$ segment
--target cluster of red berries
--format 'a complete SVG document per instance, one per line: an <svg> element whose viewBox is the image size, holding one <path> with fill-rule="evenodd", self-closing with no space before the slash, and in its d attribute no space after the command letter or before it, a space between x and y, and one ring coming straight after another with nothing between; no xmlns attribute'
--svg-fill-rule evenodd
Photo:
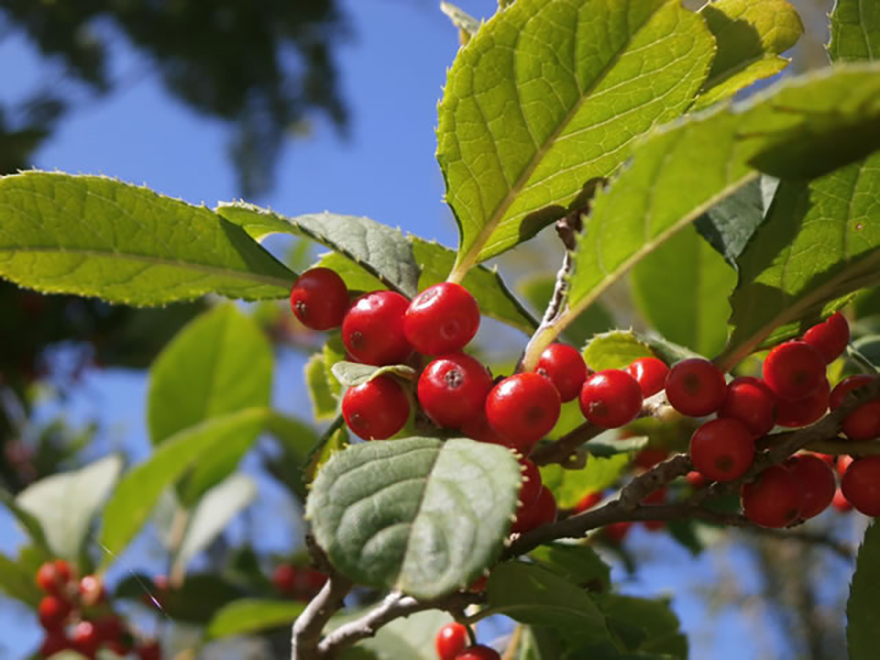
<svg viewBox="0 0 880 660"><path fill-rule="evenodd" d="M470 635L467 627L459 623L454 622L443 626L438 632L435 638L435 646L439 660L500 660L500 656L497 651L487 646L481 645L470 645Z"/></svg>
<svg viewBox="0 0 880 660"><path fill-rule="evenodd" d="M278 565L274 570L272 576L272 582L275 589L284 595L297 600L311 600L321 589L328 579L327 575L314 569L299 567L286 563Z"/></svg>
<svg viewBox="0 0 880 660"><path fill-rule="evenodd" d="M46 633L40 649L40 656L46 658L65 650L73 650L87 658L94 659L100 649L105 648L122 657L132 653L141 660L159 660L161 656L160 645L154 640L142 640L137 643L121 617L115 613L107 603L103 584L100 578L89 574L78 581L72 567L64 560L57 559L41 565L36 575L36 583L45 594L38 607L39 620Z"/></svg>

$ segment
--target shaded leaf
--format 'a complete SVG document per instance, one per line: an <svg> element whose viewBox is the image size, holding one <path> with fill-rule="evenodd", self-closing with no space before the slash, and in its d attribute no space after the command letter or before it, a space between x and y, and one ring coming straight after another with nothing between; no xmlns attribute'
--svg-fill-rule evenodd
<svg viewBox="0 0 880 660"><path fill-rule="evenodd" d="M338 401L331 388L329 380L332 375L327 368L325 357L322 353L312 354L305 366L305 378L314 417L316 421L324 421L332 418L338 414Z"/></svg>
<svg viewBox="0 0 880 660"><path fill-rule="evenodd" d="M0 590L8 596L24 603L35 610L45 594L37 588L34 577L34 571L0 553Z"/></svg>
<svg viewBox="0 0 880 660"><path fill-rule="evenodd" d="M605 591L610 588L610 568L590 546L555 542L538 547L529 553L529 557L545 568L569 582L592 591Z"/></svg>
<svg viewBox="0 0 880 660"><path fill-rule="evenodd" d="M682 660L686 660L688 656L688 640L680 631L679 619L672 610L668 601L661 599L649 599L611 594L597 596L596 600L604 614L608 617L610 626L614 622L637 628L641 634L641 640L632 650L655 653Z"/></svg>
<svg viewBox="0 0 880 660"><path fill-rule="evenodd" d="M380 628L375 637L362 640L355 649L366 649L371 655L367 657L379 660L436 660L435 639L437 632L440 628L453 620L445 611L429 610L414 614L405 618L399 618ZM356 618L364 612L351 615L339 616L332 618L328 627L332 630ZM349 655L348 650L341 657L345 660L365 660L361 655Z"/></svg>
<svg viewBox="0 0 880 660"><path fill-rule="evenodd" d="M855 572L852 579L846 613L848 622L846 631L849 660L867 660L875 657L880 640L880 574L880 526L875 522L868 528L858 553Z"/></svg>
<svg viewBox="0 0 880 660"><path fill-rule="evenodd" d="M767 177L761 177L742 187L735 193L726 198L697 219L694 224L700 234L732 267L736 268L738 258L764 218L765 209L763 189L772 187L769 202L775 192L778 180Z"/></svg>
<svg viewBox="0 0 880 660"><path fill-rule="evenodd" d="M325 463L329 460L331 456L349 446L349 434L341 413L322 435L307 457L303 471L304 483L311 483Z"/></svg>
<svg viewBox="0 0 880 660"><path fill-rule="evenodd" d="M365 383L379 376L386 375L391 375L407 380L414 380L416 376L415 369L406 365L391 365L379 367L357 363L342 361L334 364L331 371L335 378L345 387L354 387Z"/></svg>
<svg viewBox="0 0 880 660"><path fill-rule="evenodd" d="M164 589L161 595L161 608L167 617L173 620L187 623L204 625L211 621L220 610L234 602L240 602L245 596L244 592L238 587L212 573L189 573L180 587ZM120 582L114 593L115 597L143 602L152 608L157 606L153 600L156 596L152 578L143 574L131 574Z"/></svg>
<svg viewBox="0 0 880 660"><path fill-rule="evenodd" d="M48 554L51 554L48 541L44 532L41 521L35 516L24 509L20 506L13 495L4 489L0 488L0 501L9 511L15 518L18 523L28 535L33 543Z"/></svg>
<svg viewBox="0 0 880 660"><path fill-rule="evenodd" d="M230 603L218 611L207 626L206 634L208 639L216 639L230 636L247 634L284 626L289 627L305 608L306 602L248 599L240 599Z"/></svg>
<svg viewBox="0 0 880 660"><path fill-rule="evenodd" d="M614 485L628 466L631 458L631 454L621 453L606 458L590 455L584 468L580 470L567 470L558 465L547 465L540 468L543 484L552 491L560 508L572 508L588 493L599 492Z"/></svg>

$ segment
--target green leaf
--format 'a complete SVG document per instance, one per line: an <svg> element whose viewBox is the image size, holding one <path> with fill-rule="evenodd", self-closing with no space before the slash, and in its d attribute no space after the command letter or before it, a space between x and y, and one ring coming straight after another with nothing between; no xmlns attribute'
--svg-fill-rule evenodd
<svg viewBox="0 0 880 660"><path fill-rule="evenodd" d="M105 550L105 566L119 555L148 519L150 513L156 505L164 489L176 483L190 468L225 444L237 442L241 437L253 437L265 424L271 413L266 409L248 409L221 417L209 419L196 426L185 429L159 445L149 459L129 471L120 482L105 510L101 538L102 545Z"/></svg>
<svg viewBox="0 0 880 660"><path fill-rule="evenodd" d="M311 454L319 442L319 437L317 431L309 425L297 419L288 417L273 410L266 429L281 445L282 450L279 455L263 458L269 472L291 489L292 493L304 502L307 494L306 486L303 480L303 472Z"/></svg>
<svg viewBox="0 0 880 660"><path fill-rule="evenodd" d="M640 629L642 641L633 650L651 652L678 659L686 660L688 656L688 640L681 632L678 618L672 610L667 600L659 599L648 599L610 594L595 597L599 605L609 620L609 625L615 622Z"/></svg>
<svg viewBox="0 0 880 660"><path fill-rule="evenodd" d="M494 568L490 575L487 586L488 605L494 613L503 614L521 623L575 629L579 637L588 636L600 639L608 636L603 615L590 595L554 573L540 566L518 562L506 562Z"/></svg>
<svg viewBox="0 0 880 660"><path fill-rule="evenodd" d="M830 29L831 39L827 49L833 61L839 62L873 60L880 56L880 14L875 3L865 0L837 0L831 16Z"/></svg>
<svg viewBox="0 0 880 660"><path fill-rule="evenodd" d="M36 586L33 570L19 563L0 553L0 590L8 596L24 603L33 609L36 609L44 595Z"/></svg>
<svg viewBox="0 0 880 660"><path fill-rule="evenodd" d="M410 381L415 380L417 374L413 368L406 365L391 365L379 367L357 363L342 361L334 364L331 370L334 377L345 387L352 387L360 385L382 375L391 375Z"/></svg>
<svg viewBox="0 0 880 660"><path fill-rule="evenodd" d="M590 455L584 468L580 470L571 470L565 469L558 465L547 465L540 468L543 484L552 491L560 508L572 508L588 493L601 491L615 484L629 464L632 454L620 453L606 458Z"/></svg>
<svg viewBox="0 0 880 660"><path fill-rule="evenodd" d="M325 213L305 215L289 218L251 204L237 203L220 204L216 210L222 217L244 228L249 235L258 239L273 233L287 233L307 237L343 255L383 282L385 286L409 297L416 295L419 273L410 244L400 230L382 224L368 218Z"/></svg>
<svg viewBox="0 0 880 660"><path fill-rule="evenodd" d="M608 369L620 369L624 368L637 359L656 356L649 346L631 331L614 330L594 337L583 351L585 361L593 371L600 371Z"/></svg>
<svg viewBox="0 0 880 660"><path fill-rule="evenodd" d="M764 219L765 211L765 197L769 198L767 207L770 203L778 185L778 180L768 177L761 177L738 189L740 190L726 198L697 219L694 224L700 234L732 267L737 268L737 260L750 239Z"/></svg>
<svg viewBox="0 0 880 660"><path fill-rule="evenodd" d="M875 521L867 530L857 556L856 569L852 579L847 607L847 637L848 655L850 660L868 660L875 657L880 640L880 580L880 526Z"/></svg>
<svg viewBox="0 0 880 660"><path fill-rule="evenodd" d="M331 419L337 415L338 401L331 388L330 381L332 374L328 371L324 355L320 353L311 355L305 367L305 375L307 388L312 405L313 414L316 421L323 421Z"/></svg>
<svg viewBox="0 0 880 660"><path fill-rule="evenodd" d="M584 346L594 335L611 330L616 327L616 322L606 307L597 301L573 321L565 330L564 337L576 347ZM554 291L556 280L555 276L549 275L539 275L522 280L517 288L534 309L541 313L547 308Z"/></svg>
<svg viewBox="0 0 880 660"><path fill-rule="evenodd" d="M604 562L590 546L555 542L538 547L529 553L529 557L568 582L598 592L607 591L610 587L610 566Z"/></svg>
<svg viewBox="0 0 880 660"><path fill-rule="evenodd" d="M270 403L274 357L270 343L255 321L231 305L223 305L203 314L186 326L166 348L153 364L148 397L148 423L152 442L157 445L178 432L212 418L222 416L248 408L267 407ZM204 457L187 481L182 497L185 505L191 505L204 490L224 479L230 473L253 442L259 429L255 428L253 436L239 435L235 440Z"/></svg>
<svg viewBox="0 0 880 660"><path fill-rule="evenodd" d="M718 50L708 77L694 105L695 110L702 109L718 101L731 97L738 91L761 79L770 77L782 71L790 61L780 55L795 45L804 30L800 17L790 3L785 0L720 0L704 5L700 12L715 38Z"/></svg>
<svg viewBox="0 0 880 660"><path fill-rule="evenodd" d="M141 188L107 178L32 171L0 178L0 275L20 285L44 292L94 296L113 302L138 306L157 305L196 298L209 293L251 300L286 297L296 276L239 229L206 208L192 206Z"/></svg>
<svg viewBox="0 0 880 660"><path fill-rule="evenodd" d="M317 540L337 569L357 583L400 590L417 598L435 598L466 586L498 557L513 516L521 477L518 463L506 448L465 439L440 440L429 438L410 438L401 440L358 444L332 456L314 480L306 511Z"/></svg>
<svg viewBox="0 0 880 660"><path fill-rule="evenodd" d="M241 588L219 577L214 573L189 573L180 587L166 589L161 595L161 606L165 616L175 621L203 625L212 620L218 611L231 603L239 601L245 596ZM119 583L114 593L114 597L138 601L151 600L150 607L156 607L152 600L152 578L146 575L133 573Z"/></svg>
<svg viewBox="0 0 880 660"><path fill-rule="evenodd" d="M259 632L264 630L285 626L289 627L302 612L307 604L303 602L280 601L255 599L241 599L230 603L218 611L207 627L206 633L207 639L216 639L236 635L242 635Z"/></svg>
<svg viewBox="0 0 880 660"><path fill-rule="evenodd" d="M48 554L51 554L51 550L40 520L20 506L13 495L4 489L0 488L0 501L15 518L18 523L27 534L35 545Z"/></svg>
<svg viewBox="0 0 880 660"><path fill-rule="evenodd" d="M737 283L736 273L714 249L691 227L686 227L637 264L631 273L632 291L637 306L648 322L665 337L704 355L715 355L726 345L728 332L726 321L730 314L730 307L727 299Z"/></svg>
<svg viewBox="0 0 880 660"><path fill-rule="evenodd" d="M303 474L305 483L313 482L319 471L333 455L349 446L349 435L341 413L324 432L306 459Z"/></svg>
<svg viewBox="0 0 880 660"><path fill-rule="evenodd" d="M450 72L439 112L438 157L447 185L447 198L457 219L461 238L454 280L474 265L517 245L562 215L588 179L609 176L630 154L635 137L682 113L704 81L714 53L714 42L701 17L683 9L676 0L520 0L505 11L497 13L458 54Z"/></svg>
<svg viewBox="0 0 880 660"><path fill-rule="evenodd" d="M91 529L92 522L116 484L122 469L122 459L117 456L109 456L77 470L53 475L40 480L23 491L15 498L18 506L39 521L53 555L77 562Z"/></svg>

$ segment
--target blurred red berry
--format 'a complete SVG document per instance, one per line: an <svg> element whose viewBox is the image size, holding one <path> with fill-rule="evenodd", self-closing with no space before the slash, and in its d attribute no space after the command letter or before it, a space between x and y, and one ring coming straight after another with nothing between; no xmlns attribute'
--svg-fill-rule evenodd
<svg viewBox="0 0 880 660"><path fill-rule="evenodd" d="M809 454L799 454L786 461L785 466L800 485L803 492L804 500L801 512L801 518L805 520L814 517L826 509L832 501L837 487L834 472L828 464L819 457Z"/></svg>

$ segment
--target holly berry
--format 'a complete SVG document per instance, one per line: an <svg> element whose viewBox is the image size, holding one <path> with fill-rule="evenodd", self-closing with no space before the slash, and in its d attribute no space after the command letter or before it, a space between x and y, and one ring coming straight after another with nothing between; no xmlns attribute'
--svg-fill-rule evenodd
<svg viewBox="0 0 880 660"><path fill-rule="evenodd" d="M95 626L91 621L80 621L73 630L72 639L74 649L84 656L91 658L96 654L101 643L101 639Z"/></svg>
<svg viewBox="0 0 880 660"><path fill-rule="evenodd" d="M60 559L44 563L38 570L36 576L36 583L41 590L48 593L58 595L64 592L67 586L73 579L73 571L68 563L64 560Z"/></svg>
<svg viewBox="0 0 880 660"><path fill-rule="evenodd" d="M556 343L549 346L542 352L536 367L536 372L550 379L558 391L562 402L567 402L576 399L580 393L587 376L587 367L579 351L570 345Z"/></svg>
<svg viewBox="0 0 880 660"><path fill-rule="evenodd" d="M120 642L125 634L125 628L122 619L113 614L102 617L94 622L97 634L103 643L107 643Z"/></svg>
<svg viewBox="0 0 880 660"><path fill-rule="evenodd" d="M799 454L786 461L785 466L801 487L804 499L800 517L805 520L814 517L826 509L833 500L837 488L834 473L828 463L815 455L807 454Z"/></svg>
<svg viewBox="0 0 880 660"><path fill-rule="evenodd" d="M370 440L389 438L399 432L404 426L409 416L410 408L408 397L401 386L393 377L382 375L360 385L349 388L344 395L342 403L342 413L348 427L359 437Z"/></svg>
<svg viewBox="0 0 880 660"><path fill-rule="evenodd" d="M542 487L539 492L537 497L531 505L522 509L518 514L516 519L511 529L511 533L518 533L523 534L542 525L549 524L556 521L558 510L555 498L549 489Z"/></svg>
<svg viewBox="0 0 880 660"><path fill-rule="evenodd" d="M161 660L161 647L158 641L154 640L149 640L141 643L137 648L135 652L139 659L140 660Z"/></svg>
<svg viewBox="0 0 880 660"><path fill-rule="evenodd" d="M603 428L617 428L625 425L634 420L641 410L643 399L642 390L637 382L628 372L612 369L595 373L588 378L582 388L579 401L581 410L585 418L593 424Z"/></svg>
<svg viewBox="0 0 880 660"><path fill-rule="evenodd" d="M476 334L480 323L480 312L476 300L462 285L445 282L427 288L413 299L405 313L404 330L407 341L420 353L427 355L436 355L458 351L464 348Z"/></svg>
<svg viewBox="0 0 880 660"><path fill-rule="evenodd" d="M602 533L606 539L615 544L620 544L628 534L631 528L632 523L628 521L609 524L602 528Z"/></svg>
<svg viewBox="0 0 880 660"><path fill-rule="evenodd" d="M710 361L700 358L690 358L682 361L673 366L667 379L666 392L670 405L680 413L693 417L701 417L717 411L723 405L727 392L727 386L722 372Z"/></svg>
<svg viewBox="0 0 880 660"><path fill-rule="evenodd" d="M45 629L50 631L62 628L73 608L70 602L63 598L55 595L49 595L44 597L40 602L38 608L38 615L41 626Z"/></svg>
<svg viewBox="0 0 880 660"><path fill-rule="evenodd" d="M535 373L519 373L504 379L491 390L486 400L485 409L487 419L493 428L505 438L530 449L540 439L554 427L560 415L561 405L559 393L548 379Z"/></svg>
<svg viewBox="0 0 880 660"><path fill-rule="evenodd" d="M603 497L602 493L598 491L590 491L583 496L574 507L574 513L581 513L590 509L602 501Z"/></svg>
<svg viewBox="0 0 880 660"><path fill-rule="evenodd" d="M850 331L847 320L839 311L823 322L813 327L806 332L803 337L804 342L813 346L820 354L828 365L844 352L849 341Z"/></svg>
<svg viewBox="0 0 880 660"><path fill-rule="evenodd" d="M366 364L378 366L403 363L413 351L404 333L404 318L409 305L408 299L398 293L390 291L376 291L362 295L356 299L347 312L342 323L342 340L349 354L356 360Z"/></svg>
<svg viewBox="0 0 880 660"><path fill-rule="evenodd" d="M534 445L533 441L522 442L509 439L504 437L495 430L489 423L484 411L477 419L472 420L464 425L461 430L464 435L477 441L504 446L514 450L521 455L526 456L530 452Z"/></svg>
<svg viewBox="0 0 880 660"><path fill-rule="evenodd" d="M332 329L341 325L349 305L349 297L348 290L343 280L335 271L325 268L317 267L304 272L293 285L290 296L291 307L297 319L305 326L311 329L320 331Z"/></svg>
<svg viewBox="0 0 880 660"><path fill-rule="evenodd" d="M455 657L468 646L469 640L469 635L467 627L457 622L453 622L445 625L439 630L435 638L435 646L439 660L454 660Z"/></svg>
<svg viewBox="0 0 880 660"><path fill-rule="evenodd" d="M829 390L827 378L813 394L802 399L794 400L778 399L776 424L783 427L792 428L807 426L821 419L828 410Z"/></svg>
<svg viewBox="0 0 880 660"><path fill-rule="evenodd" d="M718 417L735 419L741 422L756 436L760 437L771 431L776 421L777 397L773 392L761 379L745 376L736 378L727 385L727 393L724 401L718 412Z"/></svg>
<svg viewBox="0 0 880 660"><path fill-rule="evenodd" d="M739 421L732 419L717 419L705 423L693 433L690 443L690 455L695 469L708 479L722 482L733 481L746 473L753 461L755 449L753 437L748 429Z"/></svg>
<svg viewBox="0 0 880 660"><path fill-rule="evenodd" d="M685 477L686 482L692 487L690 488L699 489L705 487L710 482L707 478L699 472L694 470L689 472Z"/></svg>
<svg viewBox="0 0 880 660"><path fill-rule="evenodd" d="M836 410L843 402L847 394L854 389L871 384L876 376L864 374L860 374L847 377L838 383L831 392L829 399L829 406L832 411Z"/></svg>
<svg viewBox="0 0 880 660"><path fill-rule="evenodd" d="M646 357L635 360L625 369L638 383L645 398L649 397L663 390L666 385L669 372L669 367L662 361L653 357Z"/></svg>
<svg viewBox="0 0 880 660"><path fill-rule="evenodd" d="M280 564L274 569L272 577L272 582L275 589L283 593L290 593L294 591L297 583L297 570L294 566L287 564Z"/></svg>
<svg viewBox="0 0 880 660"><path fill-rule="evenodd" d="M846 470L841 483L841 489L844 496L859 512L872 517L880 516L880 456L867 456L853 461Z"/></svg>
<svg viewBox="0 0 880 660"><path fill-rule="evenodd" d="M536 465L525 457L519 460L523 469L522 476L522 480L518 496L520 504L517 510L518 514L521 510L532 506L535 503L542 488L542 481L540 473Z"/></svg>
<svg viewBox="0 0 880 660"><path fill-rule="evenodd" d="M845 418L841 427L843 432L849 439L857 441L865 440L869 440L880 436L880 399L875 399L861 405L857 408Z"/></svg>
<svg viewBox="0 0 880 660"><path fill-rule="evenodd" d="M311 595L317 594L325 585L329 578L327 574L317 570L308 570L305 574L304 578L305 590Z"/></svg>
<svg viewBox="0 0 880 660"><path fill-rule="evenodd" d="M493 386L492 376L486 368L477 360L463 353L453 353L442 356L431 362L423 372L418 383L418 398L422 409L433 422L441 427L459 429L483 415L486 399Z"/></svg>
<svg viewBox="0 0 880 660"><path fill-rule="evenodd" d="M666 460L669 456L669 451L665 449L653 447L646 447L638 452L634 458L633 463L636 467L646 471L652 468L656 465Z"/></svg>
<svg viewBox="0 0 880 660"><path fill-rule="evenodd" d="M72 648L71 640L68 639L63 629L55 629L53 630L47 630L39 651L41 657L48 658L53 655Z"/></svg>
<svg viewBox="0 0 880 660"><path fill-rule="evenodd" d="M475 645L464 650L455 656L454 660L500 660L501 658L498 652L491 648L483 645Z"/></svg>
<svg viewBox="0 0 880 660"><path fill-rule="evenodd" d="M751 521L764 527L775 528L784 527L798 520L804 505L804 493L799 482L789 470L780 465L774 465L763 471L754 482L742 487L742 503L745 516Z"/></svg>
<svg viewBox="0 0 880 660"><path fill-rule="evenodd" d="M763 362L763 377L769 387L782 399L798 400L809 396L819 389L825 377L826 364L821 354L811 345L801 341L789 341L773 348Z"/></svg>

